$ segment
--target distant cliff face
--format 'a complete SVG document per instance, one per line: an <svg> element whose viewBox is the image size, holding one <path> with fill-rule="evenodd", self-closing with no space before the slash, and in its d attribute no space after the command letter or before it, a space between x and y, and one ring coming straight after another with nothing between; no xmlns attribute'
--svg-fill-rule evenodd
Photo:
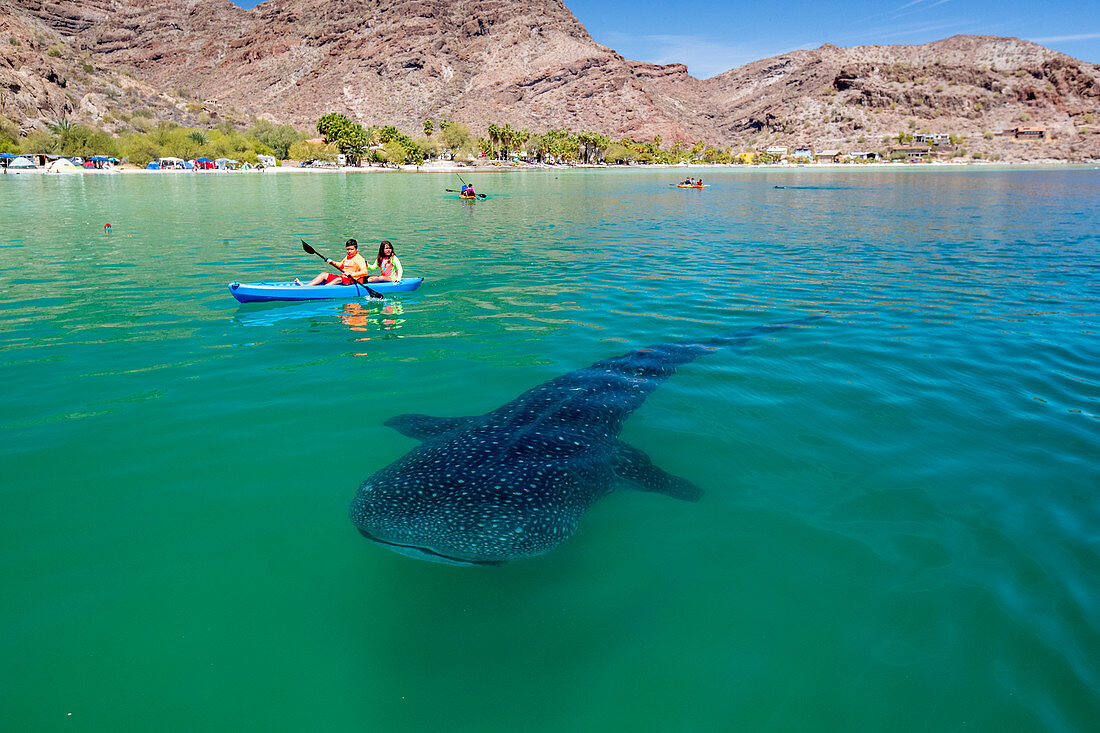
<svg viewBox="0 0 1100 733"><path fill-rule="evenodd" d="M324 113L337 110L364 124L392 124L415 130L425 118L450 118L482 126L489 121L539 129L564 126L639 137L661 134L670 139L704 138L710 127L684 112L684 102L698 84L681 64L666 67L629 61L594 41L560 0L272 0L245 11L224 0L84 0L80 3L37 0L3 0L65 42L69 54L89 56L105 67L126 71L180 99L215 99L245 113L308 126Z"/></svg>
<svg viewBox="0 0 1100 733"><path fill-rule="evenodd" d="M829 45L754 62L703 82L708 96L719 109L719 136L725 139L780 137L823 147L879 147L884 136L928 130L963 136L970 150L999 150L1010 158L1059 157L1096 157L1100 149L1100 69L1033 43L1007 37L959 36L919 46L868 46L843 49ZM1024 126L1044 126L1048 133L1042 148L987 139L996 132Z"/></svg>
<svg viewBox="0 0 1100 733"><path fill-rule="evenodd" d="M1015 38L957 37L921 46L822 47L758 61L702 82L690 76L682 64L662 66L631 61L595 42L560 0L269 0L248 11L222 0L0 0L0 113L23 125L63 118L120 128L135 113L190 125L226 117L243 120L253 116L310 128L324 112L338 111L363 124L392 124L414 133L425 119L455 118L480 132L490 122L541 131L554 127L592 130L639 140L704 141L714 145L807 144L819 147L880 148L886 135L925 130L963 135L970 151L999 150L1009 158L1100 158L1100 68ZM1055 136L1042 146L1008 145L991 133L1023 125L1043 125Z"/></svg>

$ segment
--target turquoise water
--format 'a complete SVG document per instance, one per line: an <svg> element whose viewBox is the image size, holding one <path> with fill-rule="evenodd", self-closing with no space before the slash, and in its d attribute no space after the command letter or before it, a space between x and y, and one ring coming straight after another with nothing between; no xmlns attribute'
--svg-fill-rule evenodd
<svg viewBox="0 0 1100 733"><path fill-rule="evenodd" d="M463 174L491 198L470 204L453 199L454 174L317 174L10 176L0 178L0 470L0 578L0 727L6 730L702 731L706 730L1087 731L1100 719L1100 205L1100 170L695 170L712 186L702 191L669 187L684 171L561 171ZM496 568L464 568L418 562L366 542L346 518L358 483L415 445L381 424L395 414L480 415L553 377L630 349L811 315L826 318L758 340L739 353L716 351L680 369L628 420L622 438L707 492L698 505L629 490L604 498L584 516L578 533L549 554ZM407 273L428 278L418 292L378 302L237 305L226 282L315 275L324 263L301 252L300 238L337 257L346 237L393 240Z"/></svg>

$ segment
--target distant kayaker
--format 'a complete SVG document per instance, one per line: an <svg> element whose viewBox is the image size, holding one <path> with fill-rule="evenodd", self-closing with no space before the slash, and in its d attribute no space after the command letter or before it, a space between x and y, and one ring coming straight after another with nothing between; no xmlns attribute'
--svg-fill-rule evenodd
<svg viewBox="0 0 1100 733"><path fill-rule="evenodd" d="M382 281L399 282L402 276L402 270L400 262L389 240L384 240L380 243L377 257L374 263L368 266L368 270L379 270L380 274L370 276L366 282L378 282Z"/></svg>
<svg viewBox="0 0 1100 733"><path fill-rule="evenodd" d="M476 197L476 193L472 185L468 184L464 184L461 191L460 196L467 198L472 198Z"/></svg>
<svg viewBox="0 0 1100 733"><path fill-rule="evenodd" d="M343 284L348 285L353 283L353 276L357 282L365 282L364 278L370 273L364 258L358 252L358 245L356 239L348 239L345 246L347 254L345 258L339 262L329 259L325 259L329 264L338 268L343 272L344 276L323 272L319 273L308 285L333 284ZM299 285L303 284L297 277L294 282Z"/></svg>

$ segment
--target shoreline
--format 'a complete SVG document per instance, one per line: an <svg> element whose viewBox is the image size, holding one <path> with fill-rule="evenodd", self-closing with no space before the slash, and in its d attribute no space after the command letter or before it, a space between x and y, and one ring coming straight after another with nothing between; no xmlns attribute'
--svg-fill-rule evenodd
<svg viewBox="0 0 1100 733"><path fill-rule="evenodd" d="M345 167L307 167L284 165L256 170L152 170L135 167L117 167L109 170L83 169L67 170L63 173L50 172L43 168L14 170L3 173L57 176L81 175L148 174L161 175L202 174L331 174L455 173L516 172L580 170L637 171L648 170L741 171L764 170L772 171L909 170L1048 168L1066 169L1077 168L1100 168L1100 159L1093 161L1074 161L1044 160L1011 162L1001 161L957 161L921 162L812 163L806 164L772 163L750 164L728 163L609 165L605 164L541 165L524 164L510 165L477 164L471 165L443 162L434 162L421 165Z"/></svg>

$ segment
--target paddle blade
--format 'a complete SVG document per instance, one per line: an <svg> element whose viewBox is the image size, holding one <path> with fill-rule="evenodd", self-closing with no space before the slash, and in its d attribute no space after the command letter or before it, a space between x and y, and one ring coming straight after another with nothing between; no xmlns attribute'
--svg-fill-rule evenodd
<svg viewBox="0 0 1100 733"><path fill-rule="evenodd" d="M318 254L314 248L313 248L307 243L303 240L301 240L302 245L303 249L306 253L315 255Z"/></svg>

